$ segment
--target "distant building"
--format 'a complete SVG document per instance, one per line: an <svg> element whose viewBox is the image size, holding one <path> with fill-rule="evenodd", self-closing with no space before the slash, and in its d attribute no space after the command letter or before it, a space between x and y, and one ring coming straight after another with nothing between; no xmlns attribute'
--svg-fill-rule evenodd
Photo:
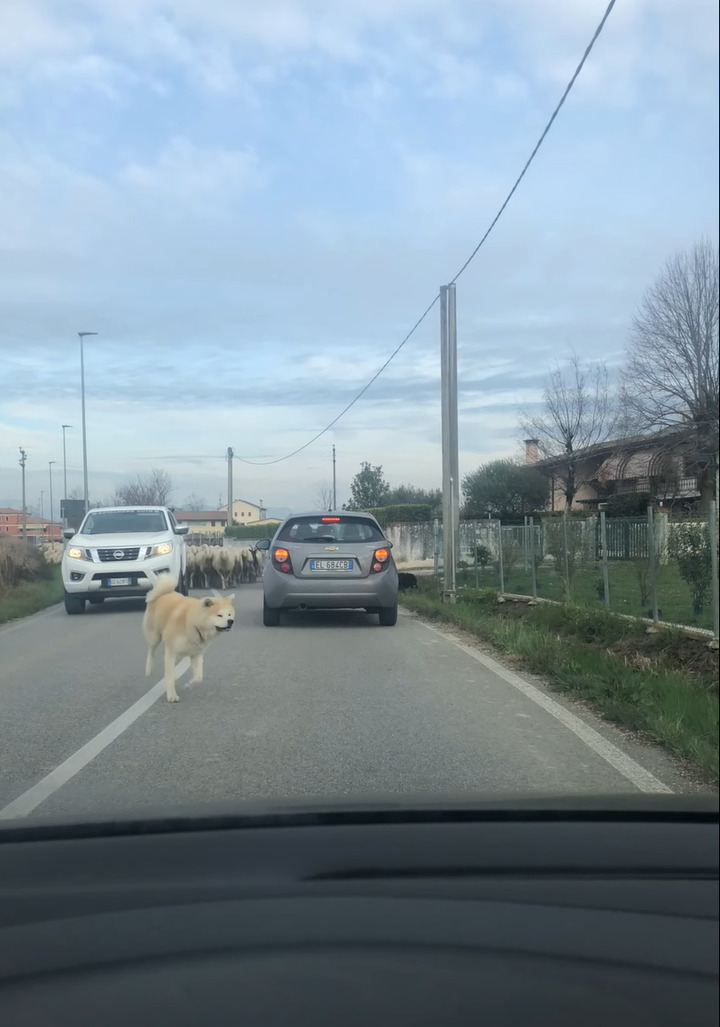
<svg viewBox="0 0 720 1027"><path fill-rule="evenodd" d="M223 535L227 524L227 510L212 510L200 511L190 510L186 511L180 510L173 510L174 516L178 524L187 524L191 533L210 535Z"/></svg>
<svg viewBox="0 0 720 1027"><path fill-rule="evenodd" d="M261 521L266 520L266 511L264 507L244 500L234 500L232 504L232 524L250 524ZM227 513L227 504L219 508Z"/></svg>
<svg viewBox="0 0 720 1027"><path fill-rule="evenodd" d="M62 539L62 524L51 521L26 512L26 538L32 542L48 540L58 541ZM22 537L22 527L23 515L21 510L2 507L0 511L0 536Z"/></svg>
<svg viewBox="0 0 720 1027"><path fill-rule="evenodd" d="M579 485L571 508L592 510L612 496L647 493L656 502L669 505L676 502L693 502L700 499L702 484L702 469L684 445L679 445L673 433L663 432L653 436L635 436L613 440L592 446L576 454L575 477ZM559 456L540 459L537 439L527 439L525 443L525 461L547 475L550 485L548 510L561 510L565 508L564 482L567 457Z"/></svg>

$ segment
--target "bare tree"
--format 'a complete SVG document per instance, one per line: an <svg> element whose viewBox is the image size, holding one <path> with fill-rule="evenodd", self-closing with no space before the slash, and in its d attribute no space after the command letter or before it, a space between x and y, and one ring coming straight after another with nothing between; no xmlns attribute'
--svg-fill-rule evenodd
<svg viewBox="0 0 720 1027"><path fill-rule="evenodd" d="M193 492L185 499L183 508L186 510L193 511L207 510L208 508L205 498L200 496L196 493Z"/></svg>
<svg viewBox="0 0 720 1027"><path fill-rule="evenodd" d="M537 415L521 412L521 429L528 438L536 439L541 456L554 459L553 478L561 486L567 510L571 508L575 496L582 485L593 478L593 474L583 474L584 456L590 447L609 440L616 426L616 406L610 386L607 368L603 363L583 364L574 350L566 367L556 366L550 373L543 393L544 409Z"/></svg>
<svg viewBox="0 0 720 1027"><path fill-rule="evenodd" d="M324 511L328 511L332 510L333 502L333 489L331 484L326 482L317 484L315 492L315 501L319 509Z"/></svg>
<svg viewBox="0 0 720 1027"><path fill-rule="evenodd" d="M146 477L138 475L135 481L127 481L116 488L114 500L116 505L132 506L151 505L167 505L173 490L171 479L167 472L154 467Z"/></svg>
<svg viewBox="0 0 720 1027"><path fill-rule="evenodd" d="M718 251L710 241L702 240L689 251L678 252L668 260L655 282L646 292L633 323L631 342L622 385L623 408L629 422L642 432L667 430L675 445L703 469L703 495L706 500L712 497L713 479L717 490L719 376L718 337Z"/></svg>

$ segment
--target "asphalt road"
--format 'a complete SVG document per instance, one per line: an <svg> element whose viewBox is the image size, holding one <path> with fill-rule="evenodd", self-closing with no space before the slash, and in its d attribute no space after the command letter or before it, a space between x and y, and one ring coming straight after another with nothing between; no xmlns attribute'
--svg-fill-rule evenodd
<svg viewBox="0 0 720 1027"><path fill-rule="evenodd" d="M696 790L661 751L633 740L544 688L407 614L392 628L379 628L377 618L358 613L292 614L280 628L266 629L261 624L261 587L257 585L237 588L235 628L226 636L219 636L205 655L205 682L188 689L186 670L179 683L180 704L166 704L161 685L161 653L154 677L144 678L143 603L120 599L71 618L59 606L0 630L0 819L28 815L79 816L219 801L323 797L360 798L403 794L677 792Z"/></svg>

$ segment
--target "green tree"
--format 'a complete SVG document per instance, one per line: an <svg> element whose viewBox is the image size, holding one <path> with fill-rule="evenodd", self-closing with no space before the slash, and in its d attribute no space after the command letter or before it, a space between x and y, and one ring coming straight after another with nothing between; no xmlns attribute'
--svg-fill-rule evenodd
<svg viewBox="0 0 720 1027"><path fill-rule="evenodd" d="M362 462L360 471L354 477L350 486L351 498L346 508L350 510L358 510L379 507L386 505L390 490L389 486L384 477L382 466L372 467L369 462Z"/></svg>
<svg viewBox="0 0 720 1027"><path fill-rule="evenodd" d="M429 505L435 509L442 507L442 493L440 489L425 489L409 485L400 485L390 489L386 502L387 505Z"/></svg>
<svg viewBox="0 0 720 1027"><path fill-rule="evenodd" d="M463 479L462 488L465 504L463 512L467 518L481 518L490 517L505 520L515 519L545 508L549 491L547 478L539 471L531 466L521 465L510 459L492 461L481 466Z"/></svg>

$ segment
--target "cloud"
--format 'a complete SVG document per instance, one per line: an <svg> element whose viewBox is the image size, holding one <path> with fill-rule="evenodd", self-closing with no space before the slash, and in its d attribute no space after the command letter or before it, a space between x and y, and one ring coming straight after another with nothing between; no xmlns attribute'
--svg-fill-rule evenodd
<svg viewBox="0 0 720 1027"><path fill-rule="evenodd" d="M526 74L554 86L565 84L606 4L570 0L447 0L442 5L424 0L267 0L262 4L216 0L122 0L58 0L51 5L41 0L23 0L23 4L3 5L0 15L0 51L8 81L15 81L18 89L32 86L28 68L42 77L46 61L70 79L78 75L78 61L112 48L116 62L152 78L158 68L183 72L201 87L219 93L241 92L251 69L277 67L302 69L319 60L365 68L375 77L381 65L394 68L394 78L423 76L426 94L449 99L477 91L483 81L478 69L489 35L502 24L515 59L527 65ZM717 6L709 0L625 0L615 9L578 92L624 102L634 94L638 81L650 75L674 90L680 82L685 95L698 92L697 61L713 60L717 53Z"/></svg>
<svg viewBox="0 0 720 1027"><path fill-rule="evenodd" d="M175 137L164 146L151 164L130 163L121 170L119 176L120 181L157 198L174 203L193 203L201 198L214 197L220 202L226 202L229 194L240 193L258 181L257 157L249 150L239 151L216 147L201 148L182 137Z"/></svg>
<svg viewBox="0 0 720 1027"><path fill-rule="evenodd" d="M100 494L159 455L170 457L179 493L224 491L226 446L251 459L278 457L302 445L349 404L476 245L521 168L605 4L522 0L276 0L262 4L180 0L27 0L0 6L0 92L5 96L0 151L0 497L16 495L16 445L27 446L34 490L49 459L57 459L61 422L79 423L78 329L100 332L86 350L92 489ZM569 103L493 234L457 284L462 467L515 451L516 406L537 401L546 368L575 346L583 355L620 363L631 313L667 255L710 229L717 210L717 161L711 104L716 104L712 6L702 0L624 0L614 13ZM333 430L296 458L269 468L238 467L244 491L279 506L310 503L315 482L327 477L330 445L341 449L343 488L363 458L384 465L390 478L434 487L440 478L438 314L435 308L388 369ZM71 478L79 473L78 435L71 442Z"/></svg>

